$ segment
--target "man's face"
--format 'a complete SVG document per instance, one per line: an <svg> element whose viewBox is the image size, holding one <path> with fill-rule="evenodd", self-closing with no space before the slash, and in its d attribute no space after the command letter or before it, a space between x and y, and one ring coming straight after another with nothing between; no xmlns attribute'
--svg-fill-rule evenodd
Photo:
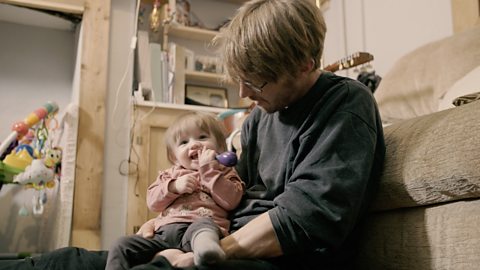
<svg viewBox="0 0 480 270"><path fill-rule="evenodd" d="M276 82L270 82L259 84L257 85L264 85L261 88L261 92L257 91L259 87L255 87L255 84L245 83L239 82L239 96L242 98L248 97L252 100L260 107L268 113L272 113L283 109L298 99L297 97L299 92L296 88L295 84L285 78L281 78ZM250 85L254 85L253 87Z"/></svg>
<svg viewBox="0 0 480 270"><path fill-rule="evenodd" d="M292 77L286 75L282 76L275 82L270 82L266 81L262 82L251 82L243 80L239 80L239 95L242 99L247 97L254 101L261 108L268 113L273 113L277 111L280 111L293 104L305 95L315 83L322 72L318 69L314 69L315 65L315 61L311 59L302 66L300 66L296 76Z"/></svg>
<svg viewBox="0 0 480 270"><path fill-rule="evenodd" d="M247 97L254 101L261 108L268 113L273 113L282 110L300 99L310 89L311 85L305 83L307 78L301 75L295 79L284 77L280 78L277 82L268 82L262 87L260 92L252 87L245 83L239 83L239 96L243 98Z"/></svg>

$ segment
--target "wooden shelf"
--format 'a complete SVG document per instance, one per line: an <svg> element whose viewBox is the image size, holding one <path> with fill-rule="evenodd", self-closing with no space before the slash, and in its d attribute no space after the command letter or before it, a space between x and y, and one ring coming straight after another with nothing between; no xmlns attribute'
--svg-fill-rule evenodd
<svg viewBox="0 0 480 270"><path fill-rule="evenodd" d="M172 24L167 24L166 26L165 24L164 34L167 35L172 36L179 37L192 40L205 41L209 42L210 41L216 36L218 32L216 31L198 28Z"/></svg>
<svg viewBox="0 0 480 270"><path fill-rule="evenodd" d="M219 33L218 31L196 27L182 25L171 20L168 20L162 19L163 25L163 33L162 46L163 50L170 52L169 59L175 59L173 70L175 77L173 88L173 104L184 104L185 96L185 86L188 84L209 87L217 87L226 88L227 91L235 85L223 82L223 75L215 73L194 71L185 69L185 60L187 55L186 48L182 45L191 43L190 50L201 50L194 41L198 41L205 44L210 43L215 36ZM246 0L216 0L214 1L242 4ZM162 18L167 18L169 12L164 4L160 13ZM172 41L173 36L173 42L180 46L169 46ZM213 1L209 4L213 6L217 4ZM229 10L233 8L228 7Z"/></svg>
<svg viewBox="0 0 480 270"><path fill-rule="evenodd" d="M187 81L193 81L201 83L219 84L223 84L222 80L224 75L220 74L207 72L191 71L186 70L185 72L185 76Z"/></svg>
<svg viewBox="0 0 480 270"><path fill-rule="evenodd" d="M4 21L18 24L51 29L55 29L65 31L70 31L75 28L75 24L69 20L42 11L32 7L28 5L22 6L14 4L0 4L0 21ZM0 0L0 3L3 3L2 0Z"/></svg>
<svg viewBox="0 0 480 270"><path fill-rule="evenodd" d="M237 4L242 4L248 1L249 0L214 0L216 1L223 2L227 2ZM153 5L154 1L154 0L142 0L142 2L147 3L152 3Z"/></svg>
<svg viewBox="0 0 480 270"><path fill-rule="evenodd" d="M166 103L150 101L136 101L135 106L151 107L155 108L159 108L175 110L180 110L199 111L203 111L215 113L221 113L226 111L230 109L226 108L222 108L205 106L192 105L184 104L178 104Z"/></svg>
<svg viewBox="0 0 480 270"><path fill-rule="evenodd" d="M83 14L84 10L84 0L72 0L68 1L52 0L1 0L0 2L3 3L34 8L47 10L58 11L66 13L79 14Z"/></svg>

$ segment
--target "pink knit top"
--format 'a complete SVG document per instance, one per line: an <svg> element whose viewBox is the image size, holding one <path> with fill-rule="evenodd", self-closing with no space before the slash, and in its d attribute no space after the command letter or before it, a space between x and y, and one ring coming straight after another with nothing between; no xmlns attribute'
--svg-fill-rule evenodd
<svg viewBox="0 0 480 270"><path fill-rule="evenodd" d="M156 212L161 212L155 221L155 230L164 225L172 223L183 222L192 222L197 219L203 217L211 217L215 223L219 226L224 235L228 235L230 223L228 219L228 211L233 210L239 203L244 191L244 184L240 179L235 169L221 165L215 160L200 167L198 171L189 170L177 165L160 172L155 182L150 185L147 191L147 204L150 210ZM200 183L201 188L191 194L177 194L168 191L168 186L171 181L175 180L179 177L188 174L194 174Z"/></svg>

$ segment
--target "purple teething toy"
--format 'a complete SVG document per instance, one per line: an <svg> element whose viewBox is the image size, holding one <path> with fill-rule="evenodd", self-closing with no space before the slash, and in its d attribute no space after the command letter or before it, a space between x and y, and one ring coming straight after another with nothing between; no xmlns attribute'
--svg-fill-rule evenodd
<svg viewBox="0 0 480 270"><path fill-rule="evenodd" d="M229 167L235 166L237 163L237 156L234 152L228 151L217 155L216 158L220 164Z"/></svg>

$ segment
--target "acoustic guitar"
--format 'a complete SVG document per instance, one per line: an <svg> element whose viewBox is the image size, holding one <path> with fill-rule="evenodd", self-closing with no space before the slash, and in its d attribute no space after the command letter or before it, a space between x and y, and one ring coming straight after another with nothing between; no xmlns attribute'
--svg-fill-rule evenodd
<svg viewBox="0 0 480 270"><path fill-rule="evenodd" d="M333 63L323 68L323 69L327 71L334 72L347 69L352 68L356 66L364 64L374 60L374 58L372 54L365 52L356 52Z"/></svg>

